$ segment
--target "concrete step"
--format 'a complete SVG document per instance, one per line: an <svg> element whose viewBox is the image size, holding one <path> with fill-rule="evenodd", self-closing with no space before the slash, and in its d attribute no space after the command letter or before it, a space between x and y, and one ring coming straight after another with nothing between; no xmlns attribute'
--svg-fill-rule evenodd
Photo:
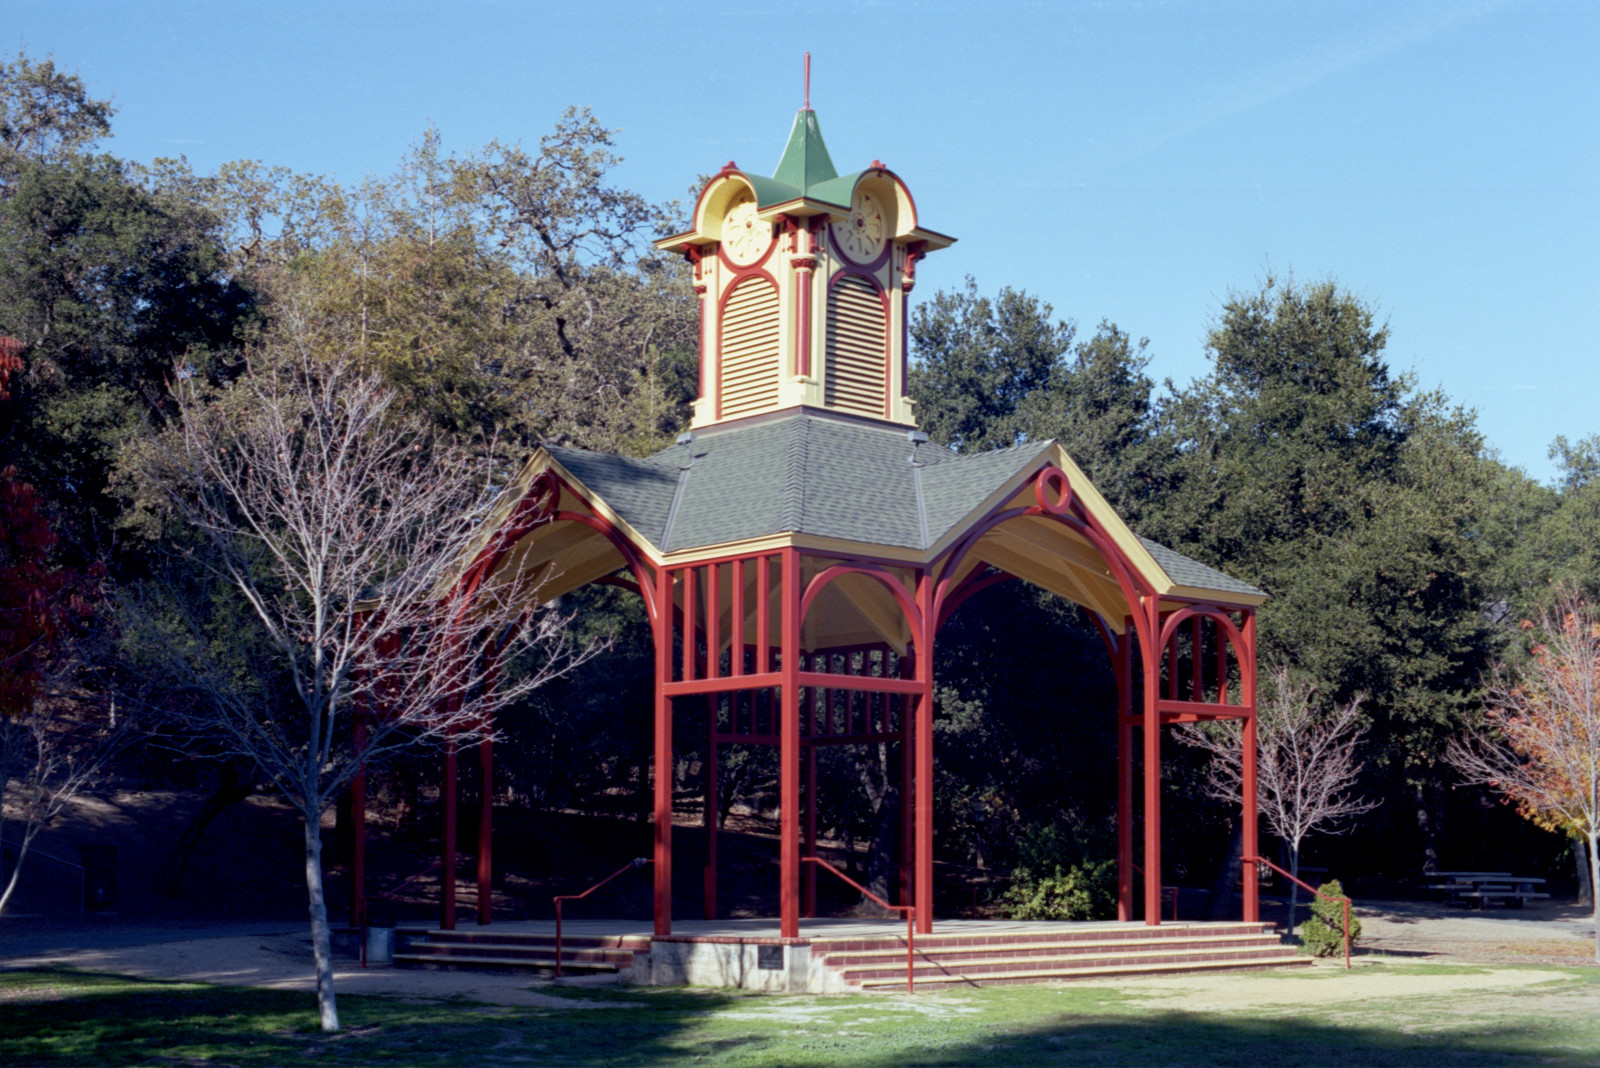
<svg viewBox="0 0 1600 1068"><path fill-rule="evenodd" d="M1199 938L1249 936L1276 937L1270 923L1223 922L1218 923L1170 924L1149 928L1122 925L1076 931L1012 932L997 934L937 934L916 936L918 948L942 949L975 946L998 946L1029 943L1072 945L1132 941L1146 942L1173 939L1191 940ZM811 942L813 952L820 953L880 948L886 941L904 946L903 936L866 938L820 939Z"/></svg>
<svg viewBox="0 0 1600 1068"><path fill-rule="evenodd" d="M1112 964L1108 966L1051 968L1047 967L977 975L955 974L922 976L922 972L915 972L915 984L919 990L925 986L998 986L1010 983L1044 983L1112 975L1162 975L1186 972L1226 972L1230 970L1257 970L1281 967L1309 967L1313 958L1295 953L1246 961L1198 961L1192 962L1154 961L1143 964ZM902 990L906 984L906 969L901 969L898 974L864 979L850 984L865 990Z"/></svg>
<svg viewBox="0 0 1600 1068"><path fill-rule="evenodd" d="M916 973L976 975L1017 971L1091 969L1152 964L1201 964L1214 961L1275 960L1299 956L1281 945L1256 947L1198 948L1183 950L1126 949L1099 954L1047 957L1015 957L997 956L976 959L950 956L928 957L918 954L913 965ZM848 979L905 975L905 960L903 956L897 960L885 958L858 965L842 967L840 971Z"/></svg>
<svg viewBox="0 0 1600 1068"><path fill-rule="evenodd" d="M990 945L928 946L920 938L915 943L916 957L943 961L1040 958L1067 960L1078 957L1097 957L1129 951L1188 952L1230 952L1244 949L1281 947L1282 943L1274 934L1230 934L1206 937L1150 939L1126 938L1085 941L1037 940ZM906 949L903 940L869 950L819 952L813 945L813 954L822 956L828 965L843 968L905 959Z"/></svg>
<svg viewBox="0 0 1600 1068"><path fill-rule="evenodd" d="M394 954L395 966L428 970L486 970L554 974L555 958L489 956L443 955L410 952ZM616 963L566 960L562 961L562 973L577 975L615 974L619 969Z"/></svg>

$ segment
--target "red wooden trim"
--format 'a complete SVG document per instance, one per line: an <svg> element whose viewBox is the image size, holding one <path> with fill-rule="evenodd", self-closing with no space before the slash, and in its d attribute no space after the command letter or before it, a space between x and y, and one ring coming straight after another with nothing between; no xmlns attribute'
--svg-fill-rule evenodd
<svg viewBox="0 0 1600 1068"><path fill-rule="evenodd" d="M720 575L721 563L714 563L705 566L706 580L706 624L705 628L707 649L705 678L716 679L720 677Z"/></svg>
<svg viewBox="0 0 1600 1068"><path fill-rule="evenodd" d="M782 671L749 674L738 678L698 679L665 683L665 693L675 697L719 693L737 693L767 687L782 685Z"/></svg>
<svg viewBox="0 0 1600 1068"><path fill-rule="evenodd" d="M1132 705L1132 642L1124 641L1118 645L1115 666L1118 699L1117 718L1118 743L1117 750L1117 777L1118 919L1123 922L1132 921L1134 896L1133 875L1133 732L1131 711ZM1125 618L1125 635L1132 632L1132 619Z"/></svg>
<svg viewBox="0 0 1600 1068"><path fill-rule="evenodd" d="M840 576L848 573L861 574L874 579L889 589L905 614L912 636L919 632L921 619L916 607L902 585L890 574L881 569L853 564L841 564L829 567L816 575L807 586L800 604L800 611L802 623L817 595L825 586Z"/></svg>
<svg viewBox="0 0 1600 1068"><path fill-rule="evenodd" d="M1242 700L1251 713L1245 718L1243 732L1242 793L1243 853L1253 857L1259 854L1258 825L1257 747L1256 688L1256 621L1254 611L1245 611L1243 619L1243 643L1240 649L1243 655L1240 663ZM1259 877L1252 863L1243 874L1243 919L1248 922L1260 922Z"/></svg>
<svg viewBox="0 0 1600 1068"><path fill-rule="evenodd" d="M450 737L445 741L442 783L442 835L440 924L442 930L455 930L457 841L457 803L458 799L457 750L454 738Z"/></svg>
<svg viewBox="0 0 1600 1068"><path fill-rule="evenodd" d="M933 815L933 646L938 617L935 585L928 570L919 570L917 580L917 595L920 625L916 633L915 683L919 684L915 699L915 837L914 903L919 933L931 933L933 921L933 842L934 838Z"/></svg>
<svg viewBox="0 0 1600 1068"><path fill-rule="evenodd" d="M786 547L782 552L781 663L780 755L780 936L787 938L798 938L800 860L799 819L801 751L799 721L801 621L801 564L799 551Z"/></svg>
<svg viewBox="0 0 1600 1068"><path fill-rule="evenodd" d="M1144 794L1144 908L1146 926L1160 925L1161 876L1160 763L1160 724L1158 708L1161 645L1145 646L1149 652L1142 659L1144 671L1143 712ZM1159 601L1152 597L1139 607L1145 616L1145 634L1153 635L1159 632Z"/></svg>
<svg viewBox="0 0 1600 1068"><path fill-rule="evenodd" d="M736 558L731 565L732 598L731 603L730 666L731 675L742 676L746 674L744 659L744 622L745 610L744 583L745 578L743 558Z"/></svg>
<svg viewBox="0 0 1600 1068"><path fill-rule="evenodd" d="M672 699L666 691L672 670L673 621L671 612L661 612L653 622L656 635L656 651L653 764L654 780L654 830L653 901L654 931L656 936L670 935L672 910L671 858L672 802ZM657 568L656 584L658 604L671 605L672 571L665 567ZM693 645L693 630L687 628L686 644Z"/></svg>

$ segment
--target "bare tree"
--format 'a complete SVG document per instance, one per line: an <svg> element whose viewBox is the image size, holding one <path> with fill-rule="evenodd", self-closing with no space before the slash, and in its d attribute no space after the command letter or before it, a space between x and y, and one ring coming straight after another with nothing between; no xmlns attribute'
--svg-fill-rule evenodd
<svg viewBox="0 0 1600 1068"><path fill-rule="evenodd" d="M1350 791L1361 769L1356 750L1367 729L1360 715L1364 694L1342 705L1326 708L1318 701L1314 685L1281 666L1267 671L1266 699L1257 703L1258 758L1257 769L1258 808L1268 827L1288 848L1290 873L1298 878L1302 842L1314 831L1337 833L1347 828L1340 824L1375 808L1378 803L1354 797ZM1243 795L1243 733L1240 721L1222 721L1203 728L1188 723L1179 728L1178 738L1211 754L1206 791L1216 799L1239 805ZM1289 927L1293 930L1298 899L1298 885L1290 883Z"/></svg>
<svg viewBox="0 0 1600 1068"><path fill-rule="evenodd" d="M1554 606L1522 624L1534 642L1526 660L1499 664L1489 691L1485 724L1452 743L1446 757L1469 783L1486 785L1507 798L1521 814L1542 826L1580 836L1586 843L1591 887L1598 886L1600 834L1600 608L1573 590L1560 593ZM1600 963L1600 905L1596 905L1595 958Z"/></svg>
<svg viewBox="0 0 1600 1068"><path fill-rule="evenodd" d="M217 755L246 757L296 807L304 822L305 873L322 1028L338 1029L321 855L320 821L336 796L362 767L398 749L423 743L472 742L487 736L495 712L596 652L569 642L564 618L548 610L529 612L530 590L484 577L481 561L493 538L505 538L506 501L495 514L495 494L483 464L435 439L398 411L394 396L350 357L351 346L325 323L293 319L236 385L208 398L193 380L178 383L178 417L164 447L146 456L144 473L200 538L193 556L239 600L248 635L221 635L206 610L217 598L145 595L128 604L146 654L194 698L167 709L179 726ZM524 527L551 515L554 485L537 485L513 518ZM497 682L495 659L482 653L491 636L501 660L533 648L538 667Z"/></svg>
<svg viewBox="0 0 1600 1068"><path fill-rule="evenodd" d="M80 795L100 781L108 763L129 736L126 719L120 724L100 714L95 701L83 702L61 694L42 693L24 715L0 715L0 831L9 819L21 827L12 869L0 894L0 915L4 912L19 884L24 864L37 837Z"/></svg>

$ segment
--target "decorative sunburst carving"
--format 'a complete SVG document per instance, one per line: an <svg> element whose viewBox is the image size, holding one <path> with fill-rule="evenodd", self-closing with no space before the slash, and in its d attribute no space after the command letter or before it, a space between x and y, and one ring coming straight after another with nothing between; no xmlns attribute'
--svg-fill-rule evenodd
<svg viewBox="0 0 1600 1068"><path fill-rule="evenodd" d="M883 210L870 194L858 191L854 196L849 217L831 226L835 245L849 258L860 265L875 259L882 250L887 234L887 226Z"/></svg>

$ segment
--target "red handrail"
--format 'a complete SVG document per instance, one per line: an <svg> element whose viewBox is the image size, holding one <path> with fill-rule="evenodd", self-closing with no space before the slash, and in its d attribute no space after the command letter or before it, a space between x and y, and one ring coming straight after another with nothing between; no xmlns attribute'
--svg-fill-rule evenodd
<svg viewBox="0 0 1600 1068"><path fill-rule="evenodd" d="M1244 856L1240 858L1244 862L1258 862L1289 879L1316 896L1328 900L1337 900L1343 902L1343 933L1345 962L1347 970L1351 967L1350 952L1350 914L1352 899L1346 896L1323 893L1265 858L1257 856ZM1294 928L1294 918L1291 914L1288 920L1289 930L1292 935Z"/></svg>
<svg viewBox="0 0 1600 1068"><path fill-rule="evenodd" d="M563 929L563 921L562 906L565 901L581 900L626 872L643 867L652 863L651 858L636 858L579 894L559 895L552 898L556 914L556 949L555 978L562 978Z"/></svg>
<svg viewBox="0 0 1600 1068"><path fill-rule="evenodd" d="M915 906L907 905L898 906L892 905L845 874L826 861L814 856L801 857L802 863L813 863L827 870L885 909L904 912L907 922L907 993L914 993L913 963L914 953L914 928Z"/></svg>

